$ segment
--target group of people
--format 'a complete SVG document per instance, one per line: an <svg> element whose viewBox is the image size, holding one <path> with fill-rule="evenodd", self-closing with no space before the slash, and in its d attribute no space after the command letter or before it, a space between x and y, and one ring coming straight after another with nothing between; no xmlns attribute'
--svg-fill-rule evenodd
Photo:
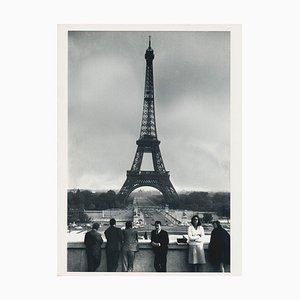
<svg viewBox="0 0 300 300"><path fill-rule="evenodd" d="M121 255L122 269L123 272L132 272L134 269L134 263L135 255L139 250L138 235L138 231L132 227L132 221L127 221L125 225L125 229L122 230L116 226L116 221L113 217L110 221L110 226L106 229L104 233L107 241L106 246L106 250L107 272L116 272L118 267L119 258ZM226 265L230 264L230 236L225 229L223 229L219 221L214 221L209 247L210 262L215 266L215 271L224 272ZM191 224L188 228L188 261L194 271L198 272L203 271L203 267L206 262L204 250L204 230L201 224L201 219L196 215L191 218ZM169 240L168 233L161 228L161 222L157 220L154 224L155 228L151 233L151 243L154 253L154 267L157 272L167 272L167 257ZM101 260L101 246L103 242L102 236L98 231L99 227L99 223L94 223L91 231L87 232L84 239L86 250L88 267L88 271L92 272L96 271L100 264Z"/></svg>

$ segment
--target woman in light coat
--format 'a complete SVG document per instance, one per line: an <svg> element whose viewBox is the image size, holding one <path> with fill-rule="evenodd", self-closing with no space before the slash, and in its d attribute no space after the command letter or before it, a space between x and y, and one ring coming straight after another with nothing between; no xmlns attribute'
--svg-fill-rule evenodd
<svg viewBox="0 0 300 300"><path fill-rule="evenodd" d="M191 264L193 268L193 271L198 272L202 271L203 269L203 265L207 263L206 262L203 243L204 239L204 230L201 224L200 218L196 215L194 215L191 219L191 224L188 228L188 241L189 245L188 256L188 260L189 264Z"/></svg>

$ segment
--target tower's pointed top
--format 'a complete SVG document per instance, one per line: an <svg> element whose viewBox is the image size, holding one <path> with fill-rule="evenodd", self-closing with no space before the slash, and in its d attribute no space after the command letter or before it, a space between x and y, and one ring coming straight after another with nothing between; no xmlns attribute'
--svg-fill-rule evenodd
<svg viewBox="0 0 300 300"><path fill-rule="evenodd" d="M148 62L152 61L154 58L154 52L152 48L151 47L151 36L149 36L149 47L146 49L145 58Z"/></svg>

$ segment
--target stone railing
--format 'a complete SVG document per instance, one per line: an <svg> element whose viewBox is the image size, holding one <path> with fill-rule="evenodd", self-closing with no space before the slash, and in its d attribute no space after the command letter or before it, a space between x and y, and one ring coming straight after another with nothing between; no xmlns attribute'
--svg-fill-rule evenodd
<svg viewBox="0 0 300 300"><path fill-rule="evenodd" d="M179 245L175 242L171 242L169 245L169 249L167 257L167 272L192 272L191 266L188 263L188 245ZM87 262L85 250L85 246L83 242L69 242L67 252L67 272L87 272ZM153 266L154 260L154 254L149 240L142 240L139 244L139 250L136 254L134 264L134 272L156 272ZM101 263L96 272L106 272L106 256L105 249L106 243L104 242L102 246ZM207 263L203 267L203 272L213 272L215 271L209 260L207 253L208 243L204 243L204 246ZM119 265L117 271L122 273L121 262L119 259Z"/></svg>

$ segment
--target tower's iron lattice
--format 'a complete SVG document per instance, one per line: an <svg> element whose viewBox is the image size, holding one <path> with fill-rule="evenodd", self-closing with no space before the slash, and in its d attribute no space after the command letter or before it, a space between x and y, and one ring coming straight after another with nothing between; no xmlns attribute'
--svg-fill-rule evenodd
<svg viewBox="0 0 300 300"><path fill-rule="evenodd" d="M127 177L123 185L118 194L118 199L125 202L131 192L137 188L144 186L149 186L158 189L163 195L166 202L170 202L178 197L178 196L170 180L169 171L166 171L161 154L159 146L160 142L157 137L157 134L155 118L154 95L153 72L153 65L154 53L151 47L151 37L149 37L149 46L145 53L146 65L145 87L144 94L144 99L142 121L140 135L139 139L136 141L137 149L132 165L131 170L127 171ZM154 171L141 171L141 167L144 153L151 153Z"/></svg>

